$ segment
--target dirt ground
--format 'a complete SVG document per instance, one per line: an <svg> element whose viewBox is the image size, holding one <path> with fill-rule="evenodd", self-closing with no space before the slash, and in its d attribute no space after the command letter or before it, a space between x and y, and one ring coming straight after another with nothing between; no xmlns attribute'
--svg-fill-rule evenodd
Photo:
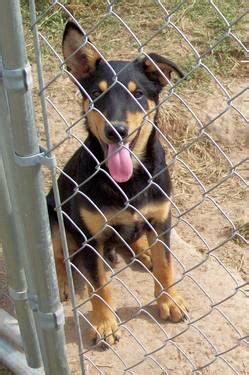
<svg viewBox="0 0 249 375"><path fill-rule="evenodd" d="M146 373L159 374L165 373L174 374L190 374L194 368L198 368L210 364L207 368L203 370L203 374L229 374L234 372L226 365L226 360L239 374L247 374L248 360L246 344L240 343L239 334L245 335L248 324L248 317L245 313L247 300L242 291L235 292L236 284L241 285L242 281L238 274L225 271L215 259L209 258L206 262L190 272L179 284L179 288L187 299L190 309L191 324L185 323L175 324L164 322L159 319L156 307L152 305L144 309L139 308L153 299L153 281L151 276L137 267L124 270L113 283L115 294L115 299L118 305L117 314L122 321L130 320L121 327L122 336L120 342L112 349L104 351L98 350L88 350L86 356L105 374L120 374L124 372L125 365L133 367L131 373L140 374ZM203 259L196 249L188 245L174 233L173 238L173 248L176 255L187 269L200 263ZM70 307L67 303L65 307L68 344L71 360L75 360L76 348ZM89 374L97 374L97 370L87 363ZM182 274L179 268L175 279L181 279ZM85 332L86 322L82 317L82 331ZM83 309L88 319L89 306ZM117 268L124 266L124 262L121 258ZM86 339L85 345L86 349L90 343ZM232 296L223 303L219 304L225 298ZM122 287L124 282L129 291ZM212 304L217 306L211 308Z"/></svg>

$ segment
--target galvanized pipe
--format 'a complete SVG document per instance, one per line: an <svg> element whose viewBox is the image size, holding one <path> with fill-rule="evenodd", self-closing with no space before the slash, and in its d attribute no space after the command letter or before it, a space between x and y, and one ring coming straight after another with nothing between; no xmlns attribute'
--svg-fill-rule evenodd
<svg viewBox="0 0 249 375"><path fill-rule="evenodd" d="M16 374L25 375L23 374L32 375L44 375L44 371L41 367L33 369L28 366L26 362L25 357L23 353L23 342L22 338L20 334L19 325L18 321L12 316L2 309L0 309L0 363L6 366L10 370Z"/></svg>
<svg viewBox="0 0 249 375"><path fill-rule="evenodd" d="M49 122L47 109L46 94L43 89L45 85L44 80L42 66L42 59L40 42L36 14L37 14L36 9L35 0L29 0L30 16L32 27L33 39L35 58L37 66L37 75L39 84L40 94L39 93L40 99L45 133L46 135L46 144L49 151L52 146L49 131ZM65 262L71 301L73 309L72 308L75 324L76 334L78 345L79 354L81 371L83 375L85 374L85 369L84 356L80 353L83 353L83 340L81 331L80 326L79 315L76 307L77 303L76 301L73 281L72 270L69 262ZM69 258L69 254L65 232L63 217L61 210L58 210L57 214L59 227L61 235L61 242L64 256L65 260ZM59 191L57 183L57 174L55 170L52 176L53 189L56 205L58 208L61 204ZM49 152L49 155L52 156L52 153Z"/></svg>
<svg viewBox="0 0 249 375"><path fill-rule="evenodd" d="M0 336L1 338L5 337L7 341L17 349L23 349L23 343L22 338L20 334L20 330L18 321L11 315L4 310L0 308Z"/></svg>
<svg viewBox="0 0 249 375"><path fill-rule="evenodd" d="M0 338L0 362L15 374L18 375L44 375L44 371L41 369L31 369L31 368L27 366L24 354L17 350L13 347L7 341L2 338Z"/></svg>
<svg viewBox="0 0 249 375"><path fill-rule="evenodd" d="M19 182L15 187L16 195L15 204L17 204L22 215L19 219L23 222L23 233L28 240L26 249L28 266L27 272L33 268L32 276L36 291L33 301L37 298L37 302L35 306L39 323L40 332L38 332L40 342L42 349L42 356L46 373L53 375L58 374L62 375L69 374L69 370L65 352L64 321L63 309L60 303L50 235L49 223L41 173L41 160L45 161L40 154L34 121L33 108L30 85L30 74L27 62L20 7L20 2L16 0L5 1L0 0L0 42L3 65L3 77L9 104L13 142L13 148L8 155L15 168ZM1 137L10 138L9 130L5 125L1 131Z"/></svg>
<svg viewBox="0 0 249 375"><path fill-rule="evenodd" d="M21 256L23 241L21 241L22 232L18 223L17 214L13 209L11 202L10 192L15 185L15 181L11 179L11 187L7 186L5 170L4 171L3 159L5 159L5 167L8 171L11 166L8 166L8 149L7 140L3 135L1 130L5 126L10 127L10 119L8 113L8 108L7 99L0 80L0 168L0 200L1 204L0 217L0 237L3 248L3 253L7 271L8 283L10 295L13 299L25 350L28 365L33 368L39 368L42 364L38 340L37 338L33 313L30 307L27 294L27 286L23 263ZM3 323L1 314L0 316L0 322ZM0 66L1 68L1 59Z"/></svg>

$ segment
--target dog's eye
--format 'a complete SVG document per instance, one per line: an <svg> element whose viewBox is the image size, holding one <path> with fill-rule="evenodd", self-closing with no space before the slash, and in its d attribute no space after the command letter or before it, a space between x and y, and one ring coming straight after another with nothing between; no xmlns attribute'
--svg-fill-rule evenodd
<svg viewBox="0 0 249 375"><path fill-rule="evenodd" d="M92 91L91 95L92 99L96 99L97 97L101 95L102 92L100 90L96 89Z"/></svg>
<svg viewBox="0 0 249 375"><path fill-rule="evenodd" d="M138 100L142 98L144 96L143 91L138 89L139 90L136 90L133 94L134 97Z"/></svg>

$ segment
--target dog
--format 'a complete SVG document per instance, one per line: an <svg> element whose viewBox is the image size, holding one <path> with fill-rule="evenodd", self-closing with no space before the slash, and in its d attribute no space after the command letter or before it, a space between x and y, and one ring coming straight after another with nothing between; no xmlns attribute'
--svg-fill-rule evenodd
<svg viewBox="0 0 249 375"><path fill-rule="evenodd" d="M58 180L58 184L64 217L66 233L71 259L84 274L88 284L92 307L92 323L95 339L99 338L111 345L119 340L120 335L111 294L111 287L106 275L104 256L105 249L111 249L119 243L126 244L133 251L133 255L151 269L155 277L155 294L161 319L179 322L185 317L187 308L184 300L173 286L173 269L170 242L171 213L170 206L171 182L165 159L165 153L157 135L154 124L157 124L159 95L174 71L182 78L182 71L171 61L154 53L129 61L105 61L75 23L68 20L64 30L62 46L65 63L72 79L81 91L88 135L84 143L69 160ZM59 234L54 195L52 189L47 196L47 200L61 301L68 297L65 267Z"/></svg>

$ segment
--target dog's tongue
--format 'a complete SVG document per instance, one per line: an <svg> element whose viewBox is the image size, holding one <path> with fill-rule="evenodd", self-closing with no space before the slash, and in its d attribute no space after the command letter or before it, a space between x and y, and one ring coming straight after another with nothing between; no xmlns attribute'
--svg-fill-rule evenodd
<svg viewBox="0 0 249 375"><path fill-rule="evenodd" d="M128 148L128 144L125 145L125 147L117 144L112 144L108 145L108 168L111 175L114 180L120 183L128 181L132 175L133 171L133 165L131 157Z"/></svg>

